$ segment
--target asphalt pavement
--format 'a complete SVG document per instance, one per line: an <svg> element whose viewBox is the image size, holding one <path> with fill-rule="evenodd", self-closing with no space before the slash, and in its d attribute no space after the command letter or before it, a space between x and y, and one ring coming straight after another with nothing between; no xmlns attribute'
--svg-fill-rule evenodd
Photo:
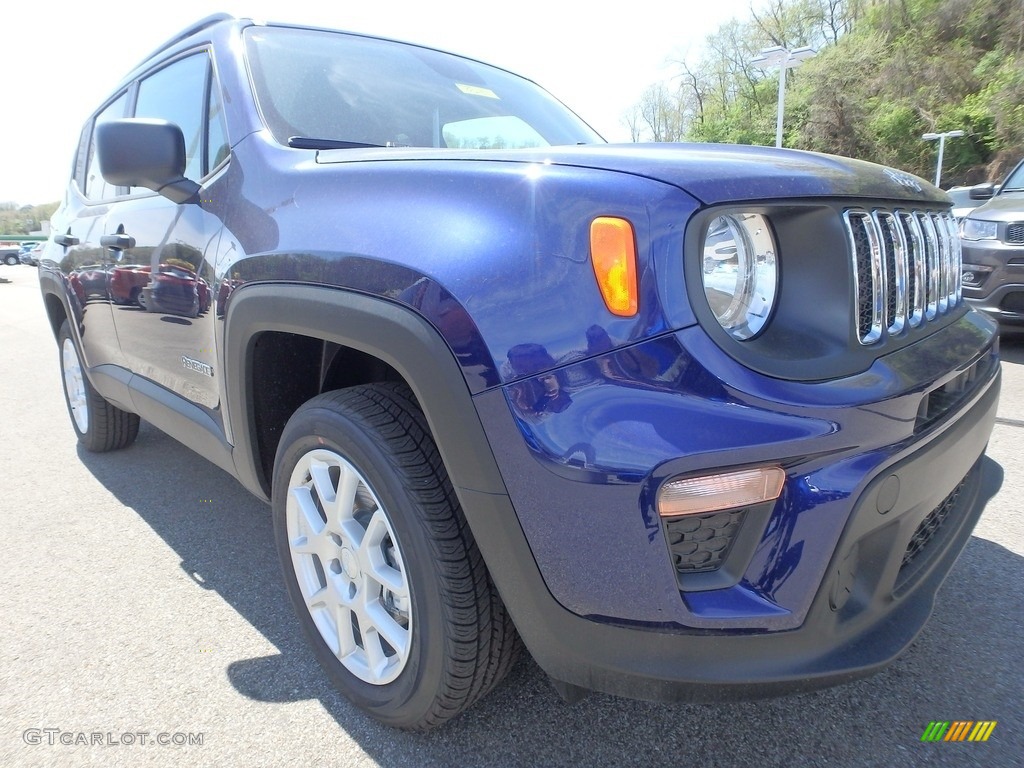
<svg viewBox="0 0 1024 768"><path fill-rule="evenodd" d="M737 704L667 705L593 695L574 705L564 705L528 655L497 690L459 719L427 735L408 734L377 725L332 691L307 648L282 586L267 508L222 471L145 423L133 448L100 456L78 450L62 397L56 345L45 319L34 268L0 266L0 766L267 766L678 766L1020 766L1024 752L1024 705L1022 701L1024 625L1024 338L1003 338L1004 389L989 455L1003 468L1003 483L940 594L933 618L907 654L873 678L816 693ZM997 721L987 743L921 743L930 721Z"/></svg>

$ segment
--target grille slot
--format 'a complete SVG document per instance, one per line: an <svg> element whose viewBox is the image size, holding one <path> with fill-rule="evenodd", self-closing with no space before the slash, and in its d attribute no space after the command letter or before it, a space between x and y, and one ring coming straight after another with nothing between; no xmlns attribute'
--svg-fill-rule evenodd
<svg viewBox="0 0 1024 768"><path fill-rule="evenodd" d="M915 434L935 423L952 410L969 394L973 391L979 379L989 376L994 366L992 356L987 356L942 386L928 393L922 398L915 423Z"/></svg>
<svg viewBox="0 0 1024 768"><path fill-rule="evenodd" d="M687 516L665 520L665 528L674 567L679 574L699 573L713 571L721 567L743 522L747 509L734 510Z"/></svg>
<svg viewBox="0 0 1024 768"><path fill-rule="evenodd" d="M1005 243L1017 245L1024 244L1024 223L1013 223L1007 226Z"/></svg>
<svg viewBox="0 0 1024 768"><path fill-rule="evenodd" d="M905 569L914 559L920 555L940 529L956 506L957 501L966 483L966 479L958 484L950 493L935 509L930 512L918 526L910 540L902 560L901 569Z"/></svg>
<svg viewBox="0 0 1024 768"><path fill-rule="evenodd" d="M955 219L946 212L847 209L843 215L851 251L857 307L857 332L861 345L874 344L887 335L893 336L944 315L961 303L961 247Z"/></svg>

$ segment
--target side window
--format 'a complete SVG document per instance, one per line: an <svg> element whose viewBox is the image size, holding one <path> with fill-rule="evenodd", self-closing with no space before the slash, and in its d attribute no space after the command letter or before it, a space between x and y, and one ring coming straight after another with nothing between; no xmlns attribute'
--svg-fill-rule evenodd
<svg viewBox="0 0 1024 768"><path fill-rule="evenodd" d="M181 127L185 139L186 161L185 177L198 181L204 174L203 165L204 107L207 96L208 56L204 53L179 60L161 69L140 82L135 110L135 117L165 119Z"/></svg>
<svg viewBox="0 0 1024 768"><path fill-rule="evenodd" d="M72 166L72 177L80 190L84 192L85 186L87 163L89 159L89 154L93 122L90 120L84 125L80 135L80 139L75 154Z"/></svg>
<svg viewBox="0 0 1024 768"><path fill-rule="evenodd" d="M102 177L96 156L95 135L95 126L107 121L124 117L127 98L127 94L122 94L99 113L94 120L84 175L84 186L83 191L86 197L91 200L101 200L116 196L118 192L118 188L105 182Z"/></svg>
<svg viewBox="0 0 1024 768"><path fill-rule="evenodd" d="M229 146L222 103L216 86L216 82L211 78L208 103L208 142L206 152L206 165L204 170L208 173L218 166L228 156Z"/></svg>

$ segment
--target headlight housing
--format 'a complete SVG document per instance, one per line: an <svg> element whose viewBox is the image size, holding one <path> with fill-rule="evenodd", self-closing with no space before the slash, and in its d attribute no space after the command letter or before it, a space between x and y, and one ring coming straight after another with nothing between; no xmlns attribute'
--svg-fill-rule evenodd
<svg viewBox="0 0 1024 768"><path fill-rule="evenodd" d="M778 279L775 242L768 220L762 214L748 213L718 215L711 221L704 239L702 252L704 292L711 310L722 327L739 341L754 338L764 328L774 308L778 291Z"/></svg>
<svg viewBox="0 0 1024 768"><path fill-rule="evenodd" d="M970 218L966 218L962 220L961 231L961 238L968 240L993 240L997 238L997 222L980 220Z"/></svg>

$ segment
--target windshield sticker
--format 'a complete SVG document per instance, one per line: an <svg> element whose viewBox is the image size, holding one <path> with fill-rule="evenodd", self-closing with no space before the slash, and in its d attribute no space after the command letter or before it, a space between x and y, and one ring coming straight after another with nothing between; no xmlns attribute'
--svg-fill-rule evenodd
<svg viewBox="0 0 1024 768"><path fill-rule="evenodd" d="M479 86L468 85L460 83L456 83L457 88L465 94L478 96L495 99L500 99L491 89Z"/></svg>

